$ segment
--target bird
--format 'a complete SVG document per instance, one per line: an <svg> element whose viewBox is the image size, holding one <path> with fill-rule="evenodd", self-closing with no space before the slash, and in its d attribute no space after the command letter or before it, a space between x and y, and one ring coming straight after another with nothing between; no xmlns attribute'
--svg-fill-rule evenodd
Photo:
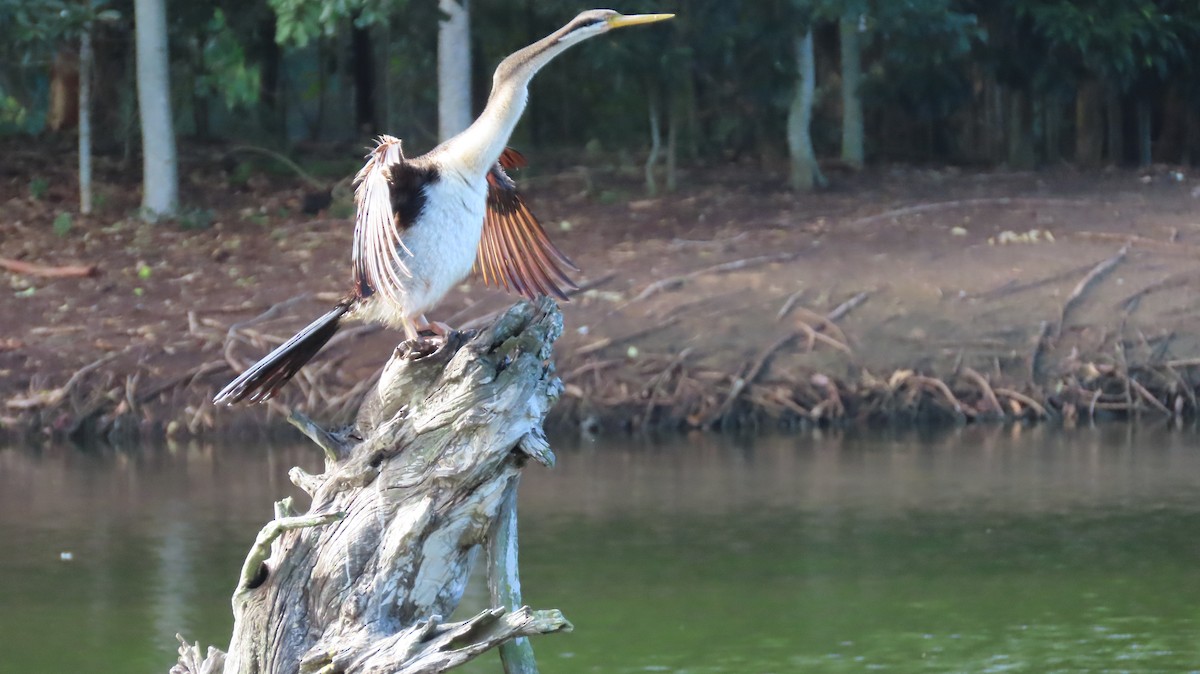
<svg viewBox="0 0 1200 674"><path fill-rule="evenodd" d="M567 300L566 291L577 288L567 272L580 270L550 240L525 203L508 172L526 165L522 155L506 145L527 104L529 83L540 69L570 47L614 29L672 19L673 14L624 15L609 8L583 11L558 30L504 58L495 70L491 92L483 111L468 128L419 157L406 158L399 138L381 135L355 179L356 212L352 250L350 290L335 306L239 375L213 398L214 405L267 401L328 343L346 319L378 323L403 330L408 340L436 344L451 331L447 324L427 321L425 314L474 269L484 282L532 299L545 295Z"/></svg>

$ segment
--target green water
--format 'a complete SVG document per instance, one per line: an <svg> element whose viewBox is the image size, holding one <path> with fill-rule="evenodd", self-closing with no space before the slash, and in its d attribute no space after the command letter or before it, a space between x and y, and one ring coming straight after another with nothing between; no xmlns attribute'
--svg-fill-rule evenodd
<svg viewBox="0 0 1200 674"><path fill-rule="evenodd" d="M935 435L828 434L747 440L701 437L662 442L559 443L560 464L554 471L530 468L522 486L522 570L527 602L539 608L561 607L577 631L534 640L543 672L1109 672L1200 672L1200 439L1195 434L1113 428L1062 433L1046 429L971 429ZM292 492L285 471L297 463L315 471L320 461L309 448L187 446L89 454L65 448L0 452L0 672L166 672L174 658L175 632L206 644L227 642L231 624L229 594L245 551L277 498ZM466 671L498 672L496 657L487 654ZM466 609L482 605L477 587L465 598Z"/></svg>

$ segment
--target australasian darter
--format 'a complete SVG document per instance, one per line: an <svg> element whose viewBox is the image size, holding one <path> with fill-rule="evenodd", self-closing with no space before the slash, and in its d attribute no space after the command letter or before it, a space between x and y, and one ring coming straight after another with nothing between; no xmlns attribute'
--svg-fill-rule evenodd
<svg viewBox="0 0 1200 674"><path fill-rule="evenodd" d="M383 135L356 177L356 217L352 256L352 286L349 294L327 312L240 375L217 394L214 403L268 400L332 338L344 318L381 323L403 329L408 339L417 341L423 329L443 337L449 327L427 321L424 315L476 266L485 283L499 285L529 298L547 294L566 300L565 290L576 287L566 273L576 267L550 240L524 203L506 171L523 165L523 158L505 146L526 105L529 81L542 67L571 46L615 28L671 19L672 14L623 15L611 10L585 10L559 30L503 59L495 71L492 90L483 112L467 129L418 158L405 158L399 139Z"/></svg>

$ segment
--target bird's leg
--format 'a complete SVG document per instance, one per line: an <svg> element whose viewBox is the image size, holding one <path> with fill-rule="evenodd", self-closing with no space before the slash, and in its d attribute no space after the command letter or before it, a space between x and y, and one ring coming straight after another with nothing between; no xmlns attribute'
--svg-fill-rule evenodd
<svg viewBox="0 0 1200 674"><path fill-rule="evenodd" d="M404 330L407 341L415 342L419 340L419 332L415 321L409 320L402 320L402 326Z"/></svg>
<svg viewBox="0 0 1200 674"><path fill-rule="evenodd" d="M453 330L448 324L441 322L434 321L432 322L427 320L424 315L421 315L418 320L419 325L418 329L428 331L433 333L434 337L444 343L447 337Z"/></svg>
<svg viewBox="0 0 1200 674"><path fill-rule="evenodd" d="M408 349L408 358L415 359L430 355L446 343L448 335L454 331L447 324L440 322L430 322L422 315L414 320L404 321L404 327L407 339ZM433 333L430 335L420 335L421 332Z"/></svg>

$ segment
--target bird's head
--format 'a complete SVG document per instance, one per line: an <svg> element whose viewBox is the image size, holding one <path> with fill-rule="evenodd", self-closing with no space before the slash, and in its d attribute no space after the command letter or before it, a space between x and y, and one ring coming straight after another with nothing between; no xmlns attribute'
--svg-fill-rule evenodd
<svg viewBox="0 0 1200 674"><path fill-rule="evenodd" d="M655 14L623 15L611 9L595 9L582 12L561 29L558 33L556 42L563 45L571 45L589 38L617 28L656 22L671 19L675 14Z"/></svg>

